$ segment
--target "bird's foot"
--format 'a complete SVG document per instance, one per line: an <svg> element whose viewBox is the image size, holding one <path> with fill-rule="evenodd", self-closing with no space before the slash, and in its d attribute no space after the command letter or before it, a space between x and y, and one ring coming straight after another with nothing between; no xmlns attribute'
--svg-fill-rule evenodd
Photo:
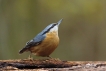
<svg viewBox="0 0 106 71"><path fill-rule="evenodd" d="M48 60L53 60L57 61L61 59L57 58L53 58L49 56L47 56L48 58Z"/></svg>

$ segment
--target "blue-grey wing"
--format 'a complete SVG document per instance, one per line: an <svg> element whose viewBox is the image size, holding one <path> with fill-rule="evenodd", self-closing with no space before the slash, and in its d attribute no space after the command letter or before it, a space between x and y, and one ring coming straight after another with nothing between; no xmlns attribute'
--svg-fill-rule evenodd
<svg viewBox="0 0 106 71"><path fill-rule="evenodd" d="M21 50L20 49L19 53L22 53L30 48L38 45L44 40L45 36L43 35L38 34L35 38L27 42L25 47Z"/></svg>
<svg viewBox="0 0 106 71"><path fill-rule="evenodd" d="M28 42L27 42L26 46L34 46L38 45L44 40L45 36L43 35L37 35L36 37Z"/></svg>

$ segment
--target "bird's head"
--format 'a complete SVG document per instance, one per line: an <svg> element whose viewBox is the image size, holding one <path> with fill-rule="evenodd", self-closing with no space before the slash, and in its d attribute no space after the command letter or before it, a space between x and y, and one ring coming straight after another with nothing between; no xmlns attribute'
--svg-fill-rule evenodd
<svg viewBox="0 0 106 71"><path fill-rule="evenodd" d="M53 32L54 31L58 33L58 28L63 19L59 20L57 23L53 23L47 26L42 32L43 35L47 34L45 33Z"/></svg>

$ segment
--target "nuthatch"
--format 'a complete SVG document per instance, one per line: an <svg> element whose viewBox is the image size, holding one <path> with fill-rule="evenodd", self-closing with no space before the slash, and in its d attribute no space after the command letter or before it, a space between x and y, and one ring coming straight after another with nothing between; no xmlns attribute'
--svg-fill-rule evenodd
<svg viewBox="0 0 106 71"><path fill-rule="evenodd" d="M29 51L33 54L39 56L45 57L49 57L49 56L57 47L59 43L58 30L59 25L62 21L62 19L60 20L56 23L53 23L49 25L41 32L31 40L27 42L25 47L19 51L20 54L26 51Z"/></svg>

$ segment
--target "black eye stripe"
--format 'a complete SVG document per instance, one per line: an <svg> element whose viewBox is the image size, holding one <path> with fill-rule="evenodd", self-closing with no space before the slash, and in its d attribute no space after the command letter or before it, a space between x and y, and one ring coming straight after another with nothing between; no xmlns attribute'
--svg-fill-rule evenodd
<svg viewBox="0 0 106 71"><path fill-rule="evenodd" d="M41 35L43 35L50 31L50 29L54 27L54 26L58 24L53 24L50 28L46 29L48 30L46 31Z"/></svg>

